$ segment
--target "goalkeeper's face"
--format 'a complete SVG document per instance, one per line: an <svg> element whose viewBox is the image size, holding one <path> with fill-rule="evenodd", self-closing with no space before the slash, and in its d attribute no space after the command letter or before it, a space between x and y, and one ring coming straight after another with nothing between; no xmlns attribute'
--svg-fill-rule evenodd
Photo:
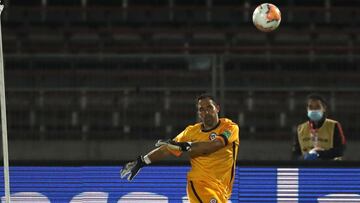
<svg viewBox="0 0 360 203"><path fill-rule="evenodd" d="M216 126L219 120L218 116L219 110L219 106L211 99L209 98L205 98L198 101L197 110L198 108L198 115L200 120L206 128L211 128L215 126Z"/></svg>

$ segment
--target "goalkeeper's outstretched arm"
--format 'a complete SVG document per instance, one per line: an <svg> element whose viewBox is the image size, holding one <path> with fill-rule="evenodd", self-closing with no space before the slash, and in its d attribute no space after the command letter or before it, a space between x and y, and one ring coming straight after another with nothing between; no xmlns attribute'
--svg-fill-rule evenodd
<svg viewBox="0 0 360 203"><path fill-rule="evenodd" d="M202 156L213 153L223 147L224 147L224 143L217 139L216 140L204 142L177 142L172 140L164 141L160 141L155 145L159 147L155 149L144 156L140 156L134 161L128 163L122 168L121 173L121 178L127 177L130 182L138 173L143 166L147 165L152 163L163 159L173 154L169 150L176 150L184 152L189 152L191 157L195 157Z"/></svg>
<svg viewBox="0 0 360 203"><path fill-rule="evenodd" d="M194 157L207 155L212 153L215 152L223 147L224 147L224 143L221 141L217 139L216 140L204 142L195 142L191 144L191 151L189 151L190 156L194 158Z"/></svg>
<svg viewBox="0 0 360 203"><path fill-rule="evenodd" d="M151 151L146 155L143 157L147 157L145 158L149 159L150 163L159 161L173 154L168 150L166 146L161 146Z"/></svg>
<svg viewBox="0 0 360 203"><path fill-rule="evenodd" d="M142 167L151 163L154 162L158 161L172 154L170 153L166 146L161 146L157 148L153 150L144 156L140 156L134 161L128 162L121 170L120 175L121 173L121 178L125 178L126 176L129 181L130 181L136 176Z"/></svg>
<svg viewBox="0 0 360 203"><path fill-rule="evenodd" d="M194 157L207 155L212 153L220 149L225 146L225 143L223 142L219 139L216 139L211 141L193 142L177 142L173 140L169 140L165 141L159 140L156 145L157 146L165 146L170 150L175 150L185 152L189 152L190 156L194 158Z"/></svg>

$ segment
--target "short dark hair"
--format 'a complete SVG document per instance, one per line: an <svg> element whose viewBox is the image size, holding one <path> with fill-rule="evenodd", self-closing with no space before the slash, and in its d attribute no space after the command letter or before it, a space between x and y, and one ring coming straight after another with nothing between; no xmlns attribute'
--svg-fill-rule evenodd
<svg viewBox="0 0 360 203"><path fill-rule="evenodd" d="M327 102L323 96L317 93L312 93L308 95L306 100L307 104L309 100L318 100L323 104L326 109L327 106Z"/></svg>
<svg viewBox="0 0 360 203"><path fill-rule="evenodd" d="M212 94L208 93L203 93L201 94L197 97L196 102L199 102L199 100L206 99L210 99L215 103L217 104L217 100L216 99Z"/></svg>

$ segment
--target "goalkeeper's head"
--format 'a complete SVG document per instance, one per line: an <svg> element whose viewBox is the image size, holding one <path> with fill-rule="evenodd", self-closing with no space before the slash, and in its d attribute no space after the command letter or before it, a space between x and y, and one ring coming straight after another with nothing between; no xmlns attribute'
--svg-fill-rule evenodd
<svg viewBox="0 0 360 203"><path fill-rule="evenodd" d="M198 116L200 120L202 123L204 130L208 130L214 128L219 122L219 118L218 114L220 110L220 107L215 100L215 99L212 95L208 94L203 94L198 97L196 103Z"/></svg>

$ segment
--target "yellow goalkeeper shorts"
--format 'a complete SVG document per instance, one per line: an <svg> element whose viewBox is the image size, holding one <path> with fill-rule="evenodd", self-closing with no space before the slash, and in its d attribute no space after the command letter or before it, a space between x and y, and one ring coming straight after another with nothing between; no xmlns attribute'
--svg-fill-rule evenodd
<svg viewBox="0 0 360 203"><path fill-rule="evenodd" d="M187 185L187 195L190 202L191 203L227 203L227 199L225 195L224 195L219 191L215 189L217 187L213 187L209 184L203 181L193 180L188 180Z"/></svg>

